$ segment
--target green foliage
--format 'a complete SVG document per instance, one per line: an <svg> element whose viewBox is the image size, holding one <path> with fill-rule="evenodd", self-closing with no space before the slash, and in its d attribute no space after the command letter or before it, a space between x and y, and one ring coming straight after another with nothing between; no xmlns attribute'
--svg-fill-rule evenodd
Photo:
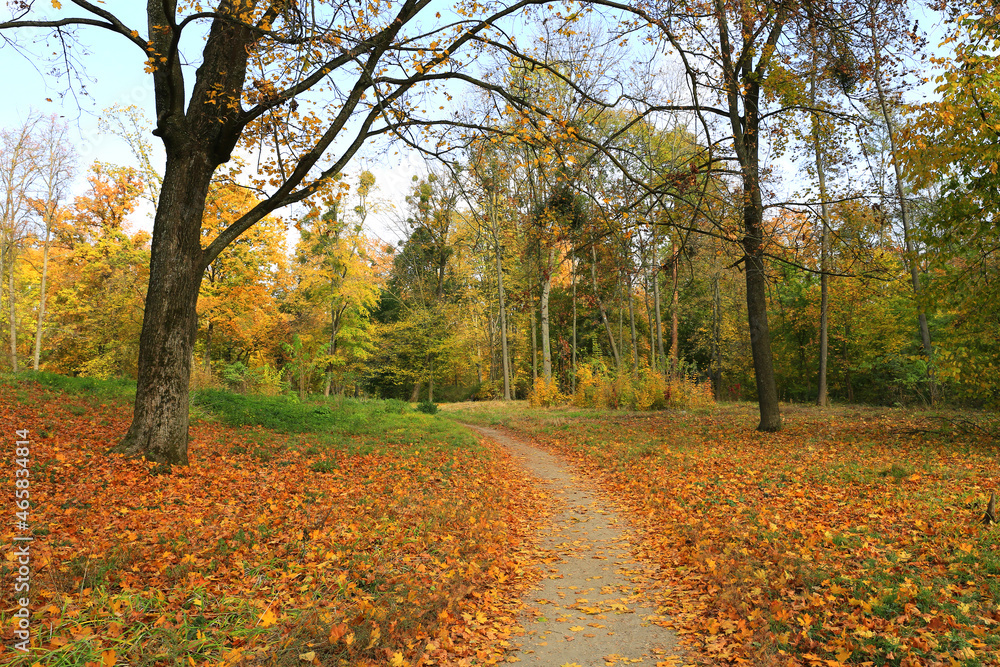
<svg viewBox="0 0 1000 667"><path fill-rule="evenodd" d="M438 406L433 402L429 400L425 400L417 403L417 411L426 414L432 415L438 413Z"/></svg>

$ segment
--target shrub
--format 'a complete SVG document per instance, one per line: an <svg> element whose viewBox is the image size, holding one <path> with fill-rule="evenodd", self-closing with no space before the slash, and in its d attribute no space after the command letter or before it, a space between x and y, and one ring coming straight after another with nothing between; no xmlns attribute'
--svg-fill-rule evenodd
<svg viewBox="0 0 1000 667"><path fill-rule="evenodd" d="M553 379L547 380L540 378L535 383L528 395L529 404L534 407L550 407L563 404L567 399L560 391L557 382Z"/></svg>
<svg viewBox="0 0 1000 667"><path fill-rule="evenodd" d="M573 397L573 404L579 407L588 408L596 408L607 407L604 402L601 379L600 375L595 373L590 364L583 364L578 368L576 376L576 391Z"/></svg>
<svg viewBox="0 0 1000 667"><path fill-rule="evenodd" d="M692 374L683 374L671 379L668 386L667 406L691 409L704 408L714 405L715 401L710 381L700 381Z"/></svg>
<svg viewBox="0 0 1000 667"><path fill-rule="evenodd" d="M425 400L417 403L417 410L423 413L432 415L437 413L438 407L436 404L429 400Z"/></svg>
<svg viewBox="0 0 1000 667"><path fill-rule="evenodd" d="M587 408L601 408L641 410L662 409L668 407L692 409L714 405L714 399L709 382L701 382L692 374L682 374L668 381L663 375L649 368L641 368L638 373L626 372L616 373L598 363L581 365L577 373L577 388L572 400L575 406Z"/></svg>

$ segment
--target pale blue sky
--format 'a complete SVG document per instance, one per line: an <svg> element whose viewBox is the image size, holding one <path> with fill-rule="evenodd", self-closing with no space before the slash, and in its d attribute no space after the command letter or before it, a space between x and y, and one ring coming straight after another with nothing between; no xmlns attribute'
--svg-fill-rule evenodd
<svg viewBox="0 0 1000 667"><path fill-rule="evenodd" d="M22 122L32 108L44 114L55 113L65 118L70 125L76 146L80 152L80 176L76 192L81 191L85 184L82 174L95 159L122 164L132 164L132 157L125 143L111 135L102 135L98 129L98 120L104 109L116 103L123 105L134 104L146 111L147 117L152 118L153 99L151 81L143 69L143 55L137 47L118 35L98 29L82 31L90 53L80 59L86 64L86 96L66 94L66 81L45 75L48 65L24 58L8 46L0 47L0 71L4 71L5 87L16 92L0 104L0 127L10 127ZM375 173L380 196L400 208L403 196L412 188L411 175L423 171L421 161L413 155L394 156L390 154L356 161L354 172L366 167ZM145 4L134 0L106 0L104 5L130 26L145 34ZM392 220L397 215L389 214L373 220L378 234L387 239L394 236ZM43 41L32 44L24 39L25 48L38 53L50 53L55 50L51 44L47 49ZM150 224L148 207L138 213L136 223L148 228ZM921 28L931 29L936 16L923 13ZM929 85L915 93L922 97L930 94ZM162 157L159 140L153 139L152 143ZM931 38L932 49L940 38ZM39 30L36 35L41 39L46 32Z"/></svg>

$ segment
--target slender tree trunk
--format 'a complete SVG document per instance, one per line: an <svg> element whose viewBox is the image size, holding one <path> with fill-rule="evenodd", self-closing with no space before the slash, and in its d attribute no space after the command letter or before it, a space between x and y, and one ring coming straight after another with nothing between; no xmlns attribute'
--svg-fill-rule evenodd
<svg viewBox="0 0 1000 667"><path fill-rule="evenodd" d="M844 370L846 385L848 402L853 404L854 398L853 388L850 367L849 354L850 328L850 320L845 325L845 335L843 351L844 366Z"/></svg>
<svg viewBox="0 0 1000 667"><path fill-rule="evenodd" d="M655 314L656 339L657 343L659 365L658 369L661 374L665 371L666 357L663 338L661 304L659 285L659 268L657 256L654 254L654 263L657 264L652 276L653 284L653 295Z"/></svg>
<svg viewBox="0 0 1000 667"><path fill-rule="evenodd" d="M33 370L37 372L39 369L40 355L43 335L45 315L47 278L47 270L50 246L51 234L51 216L47 214L46 227L46 234L43 249L43 261L40 288L38 318L36 330L33 360Z"/></svg>
<svg viewBox="0 0 1000 667"><path fill-rule="evenodd" d="M417 381L411 393L410 402L414 403L419 402L420 398L421 388L421 382Z"/></svg>
<svg viewBox="0 0 1000 667"><path fill-rule="evenodd" d="M532 351L532 379L533 387L537 382L538 375L537 368L537 322L535 313L532 310L531 315L531 329Z"/></svg>
<svg viewBox="0 0 1000 667"><path fill-rule="evenodd" d="M434 368L433 357L428 359L429 371L429 379L428 388L429 386L428 401L433 403L434 397Z"/></svg>
<svg viewBox="0 0 1000 667"><path fill-rule="evenodd" d="M8 253L10 259L8 273L8 293L10 357L12 372L16 374L19 370L18 364L17 347L16 293L15 292L15 272L16 254L14 245L11 243Z"/></svg>
<svg viewBox="0 0 1000 667"><path fill-rule="evenodd" d="M205 155L192 151L168 160L153 230L149 279L139 351L137 388L132 425L116 450L131 455L141 455L154 462L186 465L188 461L188 404L192 351L197 328L197 302L200 284L205 268L202 264L201 227L204 205L214 166Z"/></svg>
<svg viewBox="0 0 1000 667"><path fill-rule="evenodd" d="M895 127L889 111L881 75L881 50L876 31L871 30L875 69L874 76L880 109L886 126L895 178L895 190L899 200L900 216L903 227L906 262L908 266L918 314L918 323L924 354L928 361L928 374L930 381L930 397L932 404L936 398L936 385L930 366L933 351L932 342L925 310L921 302L922 288L919 277L918 263L911 232L909 214L895 139Z"/></svg>
<svg viewBox="0 0 1000 667"><path fill-rule="evenodd" d="M628 291L628 307L630 326L631 339L633 354L633 362L632 367L633 373L638 373L639 359L638 337L637 336L634 312L632 279L630 275L624 282Z"/></svg>
<svg viewBox="0 0 1000 667"><path fill-rule="evenodd" d="M0 303L2 303L2 295L5 288L5 271L7 254L7 248L5 240L6 239L0 238Z"/></svg>
<svg viewBox="0 0 1000 667"><path fill-rule="evenodd" d="M210 319L207 326L206 339L206 348L204 364L205 370L210 373L211 371L211 349L214 324Z"/></svg>
<svg viewBox="0 0 1000 667"><path fill-rule="evenodd" d="M574 251L571 265L572 271L572 337L571 360L571 392L575 394L577 374L577 330L578 322L576 285L577 281L576 272L577 268L576 263L576 250L574 247Z"/></svg>
<svg viewBox="0 0 1000 667"><path fill-rule="evenodd" d="M649 357L648 362L650 370L656 368L655 345L655 326L653 320L653 315L650 302L650 277L649 266L644 262L643 280L644 296L644 304L646 311L646 319L649 331Z"/></svg>
<svg viewBox="0 0 1000 667"><path fill-rule="evenodd" d="M610 345L615 362L616 369L621 369L621 362L618 350L610 323L603 302L600 297L596 275L596 265L597 261L596 254L596 247L591 245L592 262L591 267L592 280L595 297L603 323L607 333Z"/></svg>
<svg viewBox="0 0 1000 667"><path fill-rule="evenodd" d="M828 290L829 276L827 270L830 220L828 212L824 161L820 140L820 124L818 116L814 115L813 122L813 139L821 208L821 223L820 274L821 290L819 346L819 365L817 405L823 407L829 405L827 382L828 352L828 309L829 297ZM816 107L816 74L815 69L811 75L810 82L812 106Z"/></svg>
<svg viewBox="0 0 1000 667"><path fill-rule="evenodd" d="M678 278L679 248L674 244L671 263L672 287L671 326L671 346L670 375L675 378L679 371L679 301Z"/></svg>
<svg viewBox="0 0 1000 667"><path fill-rule="evenodd" d="M547 383L552 382L552 361L550 339L549 300L552 281L552 267L555 252L554 248L550 248L546 265L542 278L540 305L541 330L543 365L543 379Z"/></svg>
<svg viewBox="0 0 1000 667"><path fill-rule="evenodd" d="M721 301L719 285L719 275L717 272L713 278L713 379L714 391L716 399L721 398L722 387L721 342Z"/></svg>
<svg viewBox="0 0 1000 667"><path fill-rule="evenodd" d="M337 306L331 307L331 329L328 352L331 358L336 354L336 345L340 318L343 313L343 308L338 313ZM326 380L324 384L324 397L329 397L333 386L333 362L331 361L326 368Z"/></svg>
<svg viewBox="0 0 1000 667"><path fill-rule="evenodd" d="M508 345L508 340L504 290L501 254L499 243L497 242L495 248L497 277L498 283L500 334L501 341L504 401L509 401L512 399L510 381L511 381L510 360Z"/></svg>

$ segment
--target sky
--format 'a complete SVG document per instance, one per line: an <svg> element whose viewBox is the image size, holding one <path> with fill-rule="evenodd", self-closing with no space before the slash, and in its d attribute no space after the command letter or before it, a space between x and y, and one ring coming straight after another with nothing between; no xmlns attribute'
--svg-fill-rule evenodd
<svg viewBox="0 0 1000 667"><path fill-rule="evenodd" d="M143 56L137 47L118 35L105 30L91 29L86 34L86 55L80 56L86 67L86 80L80 80L86 93L68 94L66 80L48 75L48 67L32 55L52 53L55 49L43 41L24 43L26 56L8 45L0 45L0 71L4 72L5 88L17 92L0 103L0 128L15 127L24 122L30 113L55 114L67 122L79 156L77 177L73 195L80 194L86 189L86 168L96 160L124 165L137 166L126 143L118 137L100 132L99 122L104 111L115 104L139 106L151 123L155 115L152 81L143 68ZM371 233L392 244L399 239L397 218L402 214L403 198L412 186L412 176L427 172L423 161L411 152L401 151L398 155L389 154L361 156L348 170L349 176L367 168L376 176L376 198L382 201L382 213L373 214L368 220ZM136 0L107 0L103 4L126 24L145 34L145 4ZM132 217L133 224L148 231L152 229L152 208L147 204L140 207ZM158 166L162 169L165 158L159 139L152 138ZM297 235L290 224L289 251L293 248Z"/></svg>
<svg viewBox="0 0 1000 667"><path fill-rule="evenodd" d="M85 170L95 159L118 164L134 165L134 161L125 142L115 136L101 133L97 125L104 110L116 103L123 106L133 104L144 110L150 121L153 116L153 94L151 80L143 70L143 57L136 47L121 37L108 31L92 29L86 32L86 54L78 47L74 47L81 61L86 65L84 85L87 94L68 94L66 81L44 74L48 67L33 56L26 57L7 44L0 47L0 71L4 71L5 89L17 91L0 104L0 127L13 127L23 122L29 113L56 114L68 121L79 154L79 176L74 194L82 193L86 185ZM404 215L403 199L412 187L412 176L426 173L427 167L416 154L401 149L398 154L384 148L378 153L371 151L361 155L348 170L350 175L366 168L376 174L377 198L381 200L383 212L369 217L369 225L373 234L393 244L400 236L398 220ZM144 35L145 4L134 0L106 0L103 6ZM139 228L152 229L152 210L148 205L137 212L134 221ZM58 49L42 41L24 43L25 51L37 54L50 53ZM924 12L920 26L933 31L936 17ZM159 141L154 138L153 143L161 166L164 156ZM916 97L926 97L934 86L925 86L915 92ZM787 164L782 167L786 171L796 171L793 165ZM931 47L941 40L932 34ZM290 249L295 239L292 231ZM38 30L38 38L45 34Z"/></svg>

